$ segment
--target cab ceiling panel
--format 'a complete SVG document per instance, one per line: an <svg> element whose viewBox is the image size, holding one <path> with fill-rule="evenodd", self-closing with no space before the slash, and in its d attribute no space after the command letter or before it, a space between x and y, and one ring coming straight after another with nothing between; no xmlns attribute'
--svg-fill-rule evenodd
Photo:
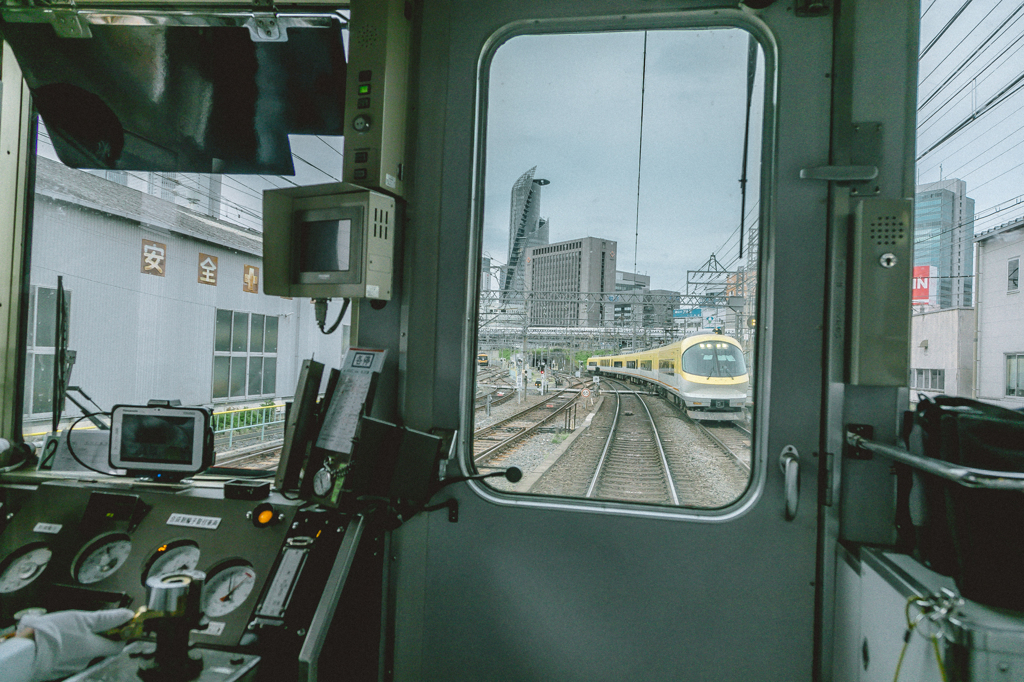
<svg viewBox="0 0 1024 682"><path fill-rule="evenodd" d="M70 167L177 172L294 174L288 134L342 135L346 70L342 17L330 14L297 16L241 14L220 16L87 13L70 13L63 18L4 9L2 31L11 45L60 159ZM53 25L69 22L59 33Z"/></svg>

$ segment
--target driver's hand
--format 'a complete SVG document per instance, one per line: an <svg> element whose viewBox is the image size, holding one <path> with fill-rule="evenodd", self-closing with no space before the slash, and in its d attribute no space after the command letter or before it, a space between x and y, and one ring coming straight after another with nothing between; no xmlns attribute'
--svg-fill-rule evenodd
<svg viewBox="0 0 1024 682"><path fill-rule="evenodd" d="M118 654L125 644L107 639L98 634L123 624L133 618L134 613L126 608L100 611L64 611L38 616L26 616L19 622L19 632L26 635L30 629L36 648L33 669L32 682L43 682L72 675L85 669L93 659Z"/></svg>

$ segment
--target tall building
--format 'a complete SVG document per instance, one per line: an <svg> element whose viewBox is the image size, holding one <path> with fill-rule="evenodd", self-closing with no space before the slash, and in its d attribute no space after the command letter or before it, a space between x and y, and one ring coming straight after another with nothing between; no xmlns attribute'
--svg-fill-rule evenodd
<svg viewBox="0 0 1024 682"><path fill-rule="evenodd" d="M503 295L503 302L514 304L515 298L512 292L524 292L525 256L527 249L549 244L549 229L548 220L540 217L541 186L549 184L549 180L534 178L536 166L526 172L514 183L511 194L509 241L507 264L501 286L502 290L509 293Z"/></svg>
<svg viewBox="0 0 1024 682"><path fill-rule="evenodd" d="M942 181L920 185L916 188L914 255L914 267L935 266L938 280L937 295L937 304L940 309L973 306L973 278L974 200L966 196L966 183L958 179L948 179Z"/></svg>
<svg viewBox="0 0 1024 682"><path fill-rule="evenodd" d="M616 271L615 291L620 292L647 292L650 287L650 276L620 271ZM615 303L614 308L614 318L616 326L631 326L634 321L634 309L636 310L635 321L641 323L641 316L639 308L629 303Z"/></svg>
<svg viewBox="0 0 1024 682"><path fill-rule="evenodd" d="M660 290L650 290L651 302L644 307L644 327L661 327L674 328L673 313L674 309L679 305L680 291Z"/></svg>
<svg viewBox="0 0 1024 682"><path fill-rule="evenodd" d="M537 325L598 327L612 324L614 306L600 301L601 296L581 297L581 293L614 293L616 282L615 270L617 241L588 237L527 249L525 256L525 281L532 297L529 315L530 323Z"/></svg>

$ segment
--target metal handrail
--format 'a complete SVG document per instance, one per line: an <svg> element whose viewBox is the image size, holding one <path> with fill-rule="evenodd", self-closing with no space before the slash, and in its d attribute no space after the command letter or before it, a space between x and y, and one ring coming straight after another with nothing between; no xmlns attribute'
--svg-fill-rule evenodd
<svg viewBox="0 0 1024 682"><path fill-rule="evenodd" d="M959 465L912 453L904 449L867 439L849 430L846 439L850 446L888 457L915 468L951 481L968 488L1016 491L1024 492L1024 473L987 470Z"/></svg>

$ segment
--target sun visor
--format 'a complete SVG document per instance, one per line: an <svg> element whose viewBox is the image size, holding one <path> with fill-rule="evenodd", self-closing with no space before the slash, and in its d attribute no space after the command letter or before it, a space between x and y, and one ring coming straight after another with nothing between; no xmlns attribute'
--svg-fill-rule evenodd
<svg viewBox="0 0 1024 682"><path fill-rule="evenodd" d="M235 15L68 13L72 28L58 31L62 17L39 17L23 10L3 8L0 29L13 50L60 159L70 167L152 171L292 175L294 171L287 134L342 135L347 66L342 32L347 30L342 16L329 14L295 16L243 14Z"/></svg>

